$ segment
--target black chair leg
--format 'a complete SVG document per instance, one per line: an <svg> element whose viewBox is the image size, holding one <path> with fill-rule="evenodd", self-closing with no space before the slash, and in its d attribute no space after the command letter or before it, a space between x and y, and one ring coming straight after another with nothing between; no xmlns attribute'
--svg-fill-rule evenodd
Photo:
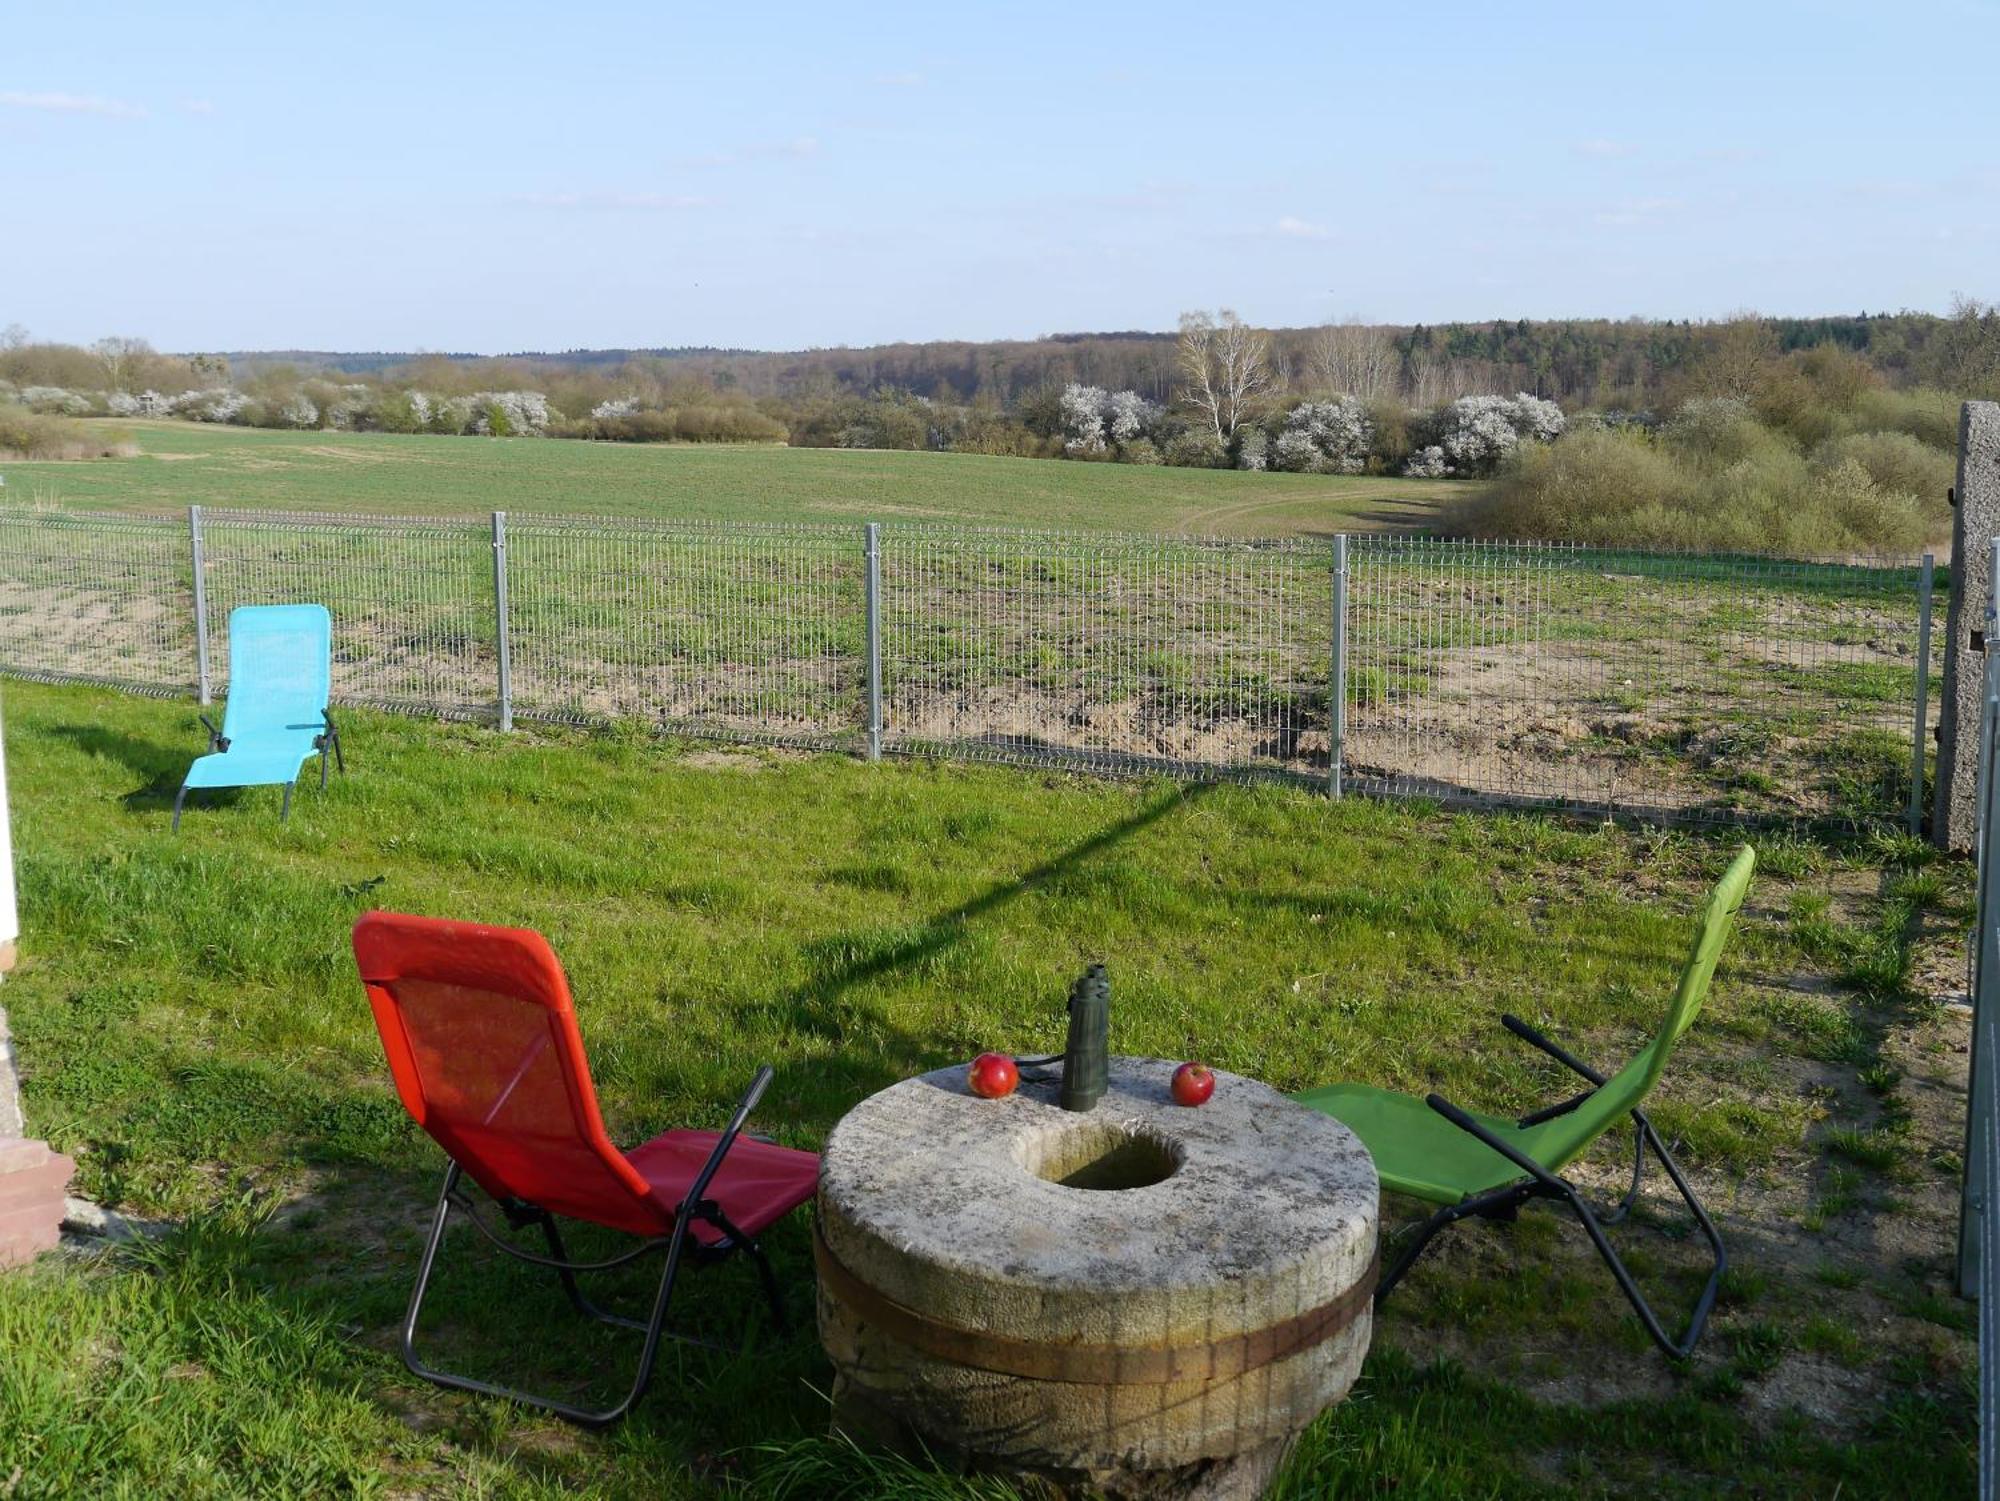
<svg viewBox="0 0 2000 1501"><path fill-rule="evenodd" d="M321 761L319 786L322 793L327 789L328 781L328 756L326 746L322 744L320 752Z"/></svg>
<svg viewBox="0 0 2000 1501"><path fill-rule="evenodd" d="M415 1334L423 1302L446 1231L454 1193L461 1175L455 1162L447 1171L401 1332L401 1351L407 1367L416 1375L443 1387L509 1400L549 1412L585 1428L606 1428L623 1419L647 1390L657 1359L660 1341L679 1266L678 1248L670 1246L650 1317L643 1325L633 1322L631 1327L643 1329L645 1338L634 1380L623 1399L608 1409L584 1409L548 1396L533 1394L425 1366L415 1351Z"/></svg>
<svg viewBox="0 0 2000 1501"><path fill-rule="evenodd" d="M281 822L288 821L293 791L296 784L294 782L285 784L281 812Z"/></svg>
<svg viewBox="0 0 2000 1501"><path fill-rule="evenodd" d="M755 1267L777 1332L781 1335L790 1333L790 1325L783 1306L779 1284L766 1254L760 1244L754 1241L746 1241L745 1248Z"/></svg>
<svg viewBox="0 0 2000 1501"><path fill-rule="evenodd" d="M173 809L171 831L177 833L180 825L183 808L188 789L185 784L177 793Z"/></svg>
<svg viewBox="0 0 2000 1501"><path fill-rule="evenodd" d="M1520 1203L1534 1194L1532 1189L1517 1185L1442 1208L1418 1227L1410 1244L1380 1278L1374 1296L1374 1302L1379 1307L1423 1253L1437 1234L1454 1223L1469 1217L1513 1219Z"/></svg>
<svg viewBox="0 0 2000 1501"><path fill-rule="evenodd" d="M1637 1134L1634 1183L1623 1201L1601 1221L1574 1186L1549 1171L1434 1092L1426 1098L1430 1107L1527 1173L1531 1181L1519 1187L1529 1196L1562 1200L1574 1212L1652 1339L1671 1359L1688 1359L1705 1326L1728 1266L1720 1235L1643 1111L1631 1111ZM1602 1225L1622 1219L1637 1200L1646 1147L1655 1152L1707 1240L1713 1257L1712 1270L1679 1342L1668 1335L1605 1234Z"/></svg>

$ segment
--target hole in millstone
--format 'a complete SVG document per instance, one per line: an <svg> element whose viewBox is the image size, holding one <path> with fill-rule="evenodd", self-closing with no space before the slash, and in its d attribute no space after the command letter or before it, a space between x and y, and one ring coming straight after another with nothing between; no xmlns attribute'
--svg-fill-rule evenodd
<svg viewBox="0 0 2000 1501"><path fill-rule="evenodd" d="M1073 1188L1098 1191L1130 1190L1154 1185L1172 1176L1182 1164L1184 1154L1178 1144L1146 1131L1108 1122L1086 1122L1035 1135L1022 1142L1016 1152L1024 1168L1039 1178Z"/></svg>

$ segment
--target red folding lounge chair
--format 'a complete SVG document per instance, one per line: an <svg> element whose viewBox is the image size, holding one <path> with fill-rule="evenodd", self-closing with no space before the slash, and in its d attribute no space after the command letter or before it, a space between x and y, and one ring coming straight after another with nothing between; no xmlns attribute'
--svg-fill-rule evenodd
<svg viewBox="0 0 2000 1501"><path fill-rule="evenodd" d="M685 1256L702 1265L743 1251L752 1259L778 1325L785 1325L775 1277L755 1237L815 1193L818 1156L738 1135L773 1075L770 1066L760 1068L723 1131L672 1130L624 1154L605 1135L564 971L544 938L533 932L371 911L352 932L355 955L402 1103L451 1158L402 1330L402 1355L412 1371L440 1385L520 1401L594 1428L623 1418L648 1386L680 1264ZM600 1321L644 1332L644 1344L632 1389L615 1407L594 1411L426 1367L413 1344L425 1292L454 1205L497 1247L523 1261L554 1270L577 1311ZM650 1318L645 1324L605 1312L581 1293L575 1274L620 1266L663 1251L665 1266ZM574 1262L567 1256L555 1220L558 1215L646 1237L638 1248L602 1262ZM485 1222L463 1176L491 1195L512 1229L540 1226L549 1255L528 1252Z"/></svg>

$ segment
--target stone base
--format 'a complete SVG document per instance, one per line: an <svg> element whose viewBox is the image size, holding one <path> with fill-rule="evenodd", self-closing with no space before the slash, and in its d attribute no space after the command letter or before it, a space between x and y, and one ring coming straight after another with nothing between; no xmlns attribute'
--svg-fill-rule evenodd
<svg viewBox="0 0 2000 1501"><path fill-rule="evenodd" d="M873 1399L872 1394L843 1377L836 1377L833 1393L833 1430L864 1446L884 1448L961 1474L1000 1475L1033 1501L1258 1501L1277 1477L1296 1442L1296 1437L1267 1442L1237 1455L1154 1470L1113 1469L1103 1470L1065 1469L1007 1464L989 1456L943 1444L936 1436L919 1433L897 1413Z"/></svg>
<svg viewBox="0 0 2000 1501"><path fill-rule="evenodd" d="M65 1192L75 1168L72 1160L37 1140L0 1140L0 1268L24 1264L58 1245L65 1211Z"/></svg>

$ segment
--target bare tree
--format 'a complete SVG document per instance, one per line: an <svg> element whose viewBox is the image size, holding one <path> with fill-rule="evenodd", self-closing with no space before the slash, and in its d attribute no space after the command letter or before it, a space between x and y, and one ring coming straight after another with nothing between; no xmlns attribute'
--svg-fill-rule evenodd
<svg viewBox="0 0 2000 1501"><path fill-rule="evenodd" d="M31 334L26 326L18 322L11 322L0 330L0 349L11 350L20 349L28 343Z"/></svg>
<svg viewBox="0 0 2000 1501"><path fill-rule="evenodd" d="M1253 400L1270 385L1266 336L1246 326L1234 311L1224 308L1214 315L1199 311L1182 314L1180 321L1179 365L1186 383L1178 394L1181 400L1206 416L1219 443L1228 444L1245 418Z"/></svg>
<svg viewBox="0 0 2000 1501"><path fill-rule="evenodd" d="M1449 356L1429 348L1420 348L1412 351L1409 361L1408 386L1413 404L1419 407L1433 407L1466 394L1471 383L1465 371Z"/></svg>
<svg viewBox="0 0 2000 1501"><path fill-rule="evenodd" d="M1367 403L1390 394L1398 367L1393 339L1386 328L1368 326L1358 318L1349 318L1341 323L1324 325L1315 331L1308 353L1309 368L1315 381L1329 392L1351 395Z"/></svg>
<svg viewBox="0 0 2000 1501"><path fill-rule="evenodd" d="M143 339L122 336L101 338L93 344L92 349L104 366L109 390L124 390L140 360L153 354L151 345Z"/></svg>

